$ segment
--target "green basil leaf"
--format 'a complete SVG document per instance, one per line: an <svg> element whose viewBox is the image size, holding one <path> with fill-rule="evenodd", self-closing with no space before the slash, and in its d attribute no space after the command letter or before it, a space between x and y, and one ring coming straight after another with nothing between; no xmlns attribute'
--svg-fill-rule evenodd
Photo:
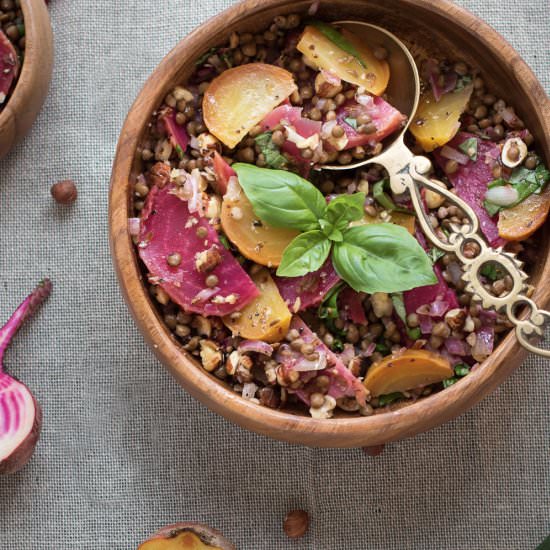
<svg viewBox="0 0 550 550"><path fill-rule="evenodd" d="M342 34L333 27L323 22L316 20L308 22L316 28L339 48L355 57L361 66L366 69L368 65L363 61L359 52Z"/></svg>
<svg viewBox="0 0 550 550"><path fill-rule="evenodd" d="M196 66L200 66L204 64L205 64L209 57L213 56L217 52L217 48L213 47L206 52L201 56L199 57L195 63Z"/></svg>
<svg viewBox="0 0 550 550"><path fill-rule="evenodd" d="M298 277L314 271L320 268L327 258L331 247L331 243L321 231L316 230L303 233L294 238L286 248L283 253L282 259L277 271L277 275L287 277Z"/></svg>
<svg viewBox="0 0 550 550"><path fill-rule="evenodd" d="M382 343L377 343L375 349L376 352L380 353L384 356L389 354L391 350L390 349L386 344Z"/></svg>
<svg viewBox="0 0 550 550"><path fill-rule="evenodd" d="M431 262L419 243L402 227L389 223L379 223L350 228L344 234L344 242L334 244L333 261L336 273L355 290L369 293L380 292L392 293L437 283Z"/></svg>
<svg viewBox="0 0 550 550"><path fill-rule="evenodd" d="M176 145L175 149L178 156L180 160L184 158L184 152L182 148L179 144L176 144Z"/></svg>
<svg viewBox="0 0 550 550"><path fill-rule="evenodd" d="M492 262L487 262L482 266L480 270L480 274L484 276L493 282L497 280L501 279L507 274L505 270L501 269L498 263Z"/></svg>
<svg viewBox="0 0 550 550"><path fill-rule="evenodd" d="M384 191L389 188L389 179L383 179L373 185L373 198L385 209L390 212L394 211L414 215L414 212L397 206L393 201L391 197Z"/></svg>
<svg viewBox="0 0 550 550"><path fill-rule="evenodd" d="M491 188L503 186L508 185L508 182L502 178L498 178L488 183L488 188L491 189Z"/></svg>
<svg viewBox="0 0 550 550"><path fill-rule="evenodd" d="M378 398L379 405L380 407L388 405L404 397L402 393L398 392L388 394L384 395L380 395Z"/></svg>
<svg viewBox="0 0 550 550"><path fill-rule="evenodd" d="M478 142L476 138L472 137L467 139L457 147L463 152L473 161L477 161L478 151Z"/></svg>
<svg viewBox="0 0 550 550"><path fill-rule="evenodd" d="M240 184L253 207L255 214L263 221L275 227L286 227L303 231L310 231L319 228L318 220L324 218L327 207L325 198L317 188L309 182L292 172L262 168L250 164L236 163L231 167L236 171Z"/></svg>
<svg viewBox="0 0 550 550"><path fill-rule="evenodd" d="M287 159L280 153L280 150L272 140L272 132L266 132L258 135L255 139L256 144L258 145L262 153L264 154L267 166L271 168L278 169L285 167L288 163Z"/></svg>
<svg viewBox="0 0 550 550"><path fill-rule="evenodd" d="M346 228L348 223L362 218L364 214L364 206L366 195L362 191L351 195L345 194L338 196L329 203L326 212L326 219L337 229L342 230Z"/></svg>
<svg viewBox="0 0 550 550"><path fill-rule="evenodd" d="M422 336L421 330L418 326L414 328L408 328L407 331L409 336L411 340L419 340Z"/></svg>

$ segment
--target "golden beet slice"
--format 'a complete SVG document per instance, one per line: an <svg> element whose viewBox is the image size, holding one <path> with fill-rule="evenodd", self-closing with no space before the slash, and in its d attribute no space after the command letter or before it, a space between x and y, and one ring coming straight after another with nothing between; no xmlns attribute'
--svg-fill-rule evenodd
<svg viewBox="0 0 550 550"><path fill-rule="evenodd" d="M548 215L550 208L550 186L549 184L541 194L533 194L519 204L509 209L504 209L500 211L498 225L499 236L510 241L520 241L525 239L532 235L537 229L541 227Z"/></svg>
<svg viewBox="0 0 550 550"><path fill-rule="evenodd" d="M241 310L236 318L234 314L222 318L223 322L234 334L248 339L261 340L271 343L280 341L287 335L292 316L275 283L271 277L267 269L262 268L256 273L250 276L260 291L260 295Z"/></svg>
<svg viewBox="0 0 550 550"><path fill-rule="evenodd" d="M371 49L356 36L344 29L340 32L348 42L352 44L359 53L365 67L352 55L341 49L318 29L307 25L298 44L297 48L312 65L330 72L344 81L361 86L374 95L381 95L387 87L390 75L390 70L387 62L376 58Z"/></svg>
<svg viewBox="0 0 550 550"><path fill-rule="evenodd" d="M229 198L225 196L222 205L221 221L223 229L228 238L239 250L244 256L261 265L275 267L280 264L283 252L288 245L299 233L293 230L272 227L261 221L255 214L251 203L241 189L236 197Z"/></svg>
<svg viewBox="0 0 550 550"><path fill-rule="evenodd" d="M460 128L459 118L465 109L468 103L474 87L470 84L459 91L444 94L437 103L431 91L422 95L416 114L409 129L425 152L430 152L439 147L444 145L454 137Z"/></svg>
<svg viewBox="0 0 550 550"><path fill-rule="evenodd" d="M291 73L277 66L259 63L251 63L227 70L213 80L205 93L203 101L203 115L204 121L210 132L230 148L234 147L246 136L250 129L260 122L267 115L293 93L297 88Z"/></svg>
<svg viewBox="0 0 550 550"><path fill-rule="evenodd" d="M453 370L449 362L438 354L424 350L415 350L409 349L398 355L385 357L379 362L371 366L367 373L364 382L365 387L370 391L371 395L376 396L411 390L418 387L436 383L453 376Z"/></svg>
<svg viewBox="0 0 550 550"><path fill-rule="evenodd" d="M202 524L189 522L170 525L165 527L139 546L138 550L235 550L234 545L222 536L218 531Z"/></svg>

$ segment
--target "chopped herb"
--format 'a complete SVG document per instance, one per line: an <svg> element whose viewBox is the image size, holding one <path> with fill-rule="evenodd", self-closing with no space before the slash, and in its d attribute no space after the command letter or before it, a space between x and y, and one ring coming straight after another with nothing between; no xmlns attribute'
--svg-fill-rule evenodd
<svg viewBox="0 0 550 550"><path fill-rule="evenodd" d="M220 54L220 58L224 61L228 68L232 68L233 66L232 60L227 52L224 52Z"/></svg>
<svg viewBox="0 0 550 550"><path fill-rule="evenodd" d="M428 255L434 265L440 258L441 258L445 255L445 251L442 250L436 247L433 247L429 250Z"/></svg>
<svg viewBox="0 0 550 550"><path fill-rule="evenodd" d="M470 367L463 363L461 363L456 365L454 369L456 376L461 377L463 377L470 373Z"/></svg>
<svg viewBox="0 0 550 550"><path fill-rule="evenodd" d="M398 392L394 392L389 394L378 396L379 406L385 406L390 404L398 400L403 398L404 396L402 393Z"/></svg>
<svg viewBox="0 0 550 550"><path fill-rule="evenodd" d="M478 156L478 143L477 139L472 137L473 138L469 138L459 145L458 148L468 156L472 161L476 161Z"/></svg>
<svg viewBox="0 0 550 550"><path fill-rule="evenodd" d="M198 59L195 63L196 66L200 66L204 64L205 64L209 57L213 55L217 52L217 48L212 47L214 48L209 49L208 51L198 58Z"/></svg>
<svg viewBox="0 0 550 550"><path fill-rule="evenodd" d="M334 323L334 320L339 318L339 313L337 301L340 291L344 289L345 284L340 282L331 289L325 296L318 309L318 317L322 319L326 319L325 323L330 332L339 336L344 336L345 332L337 328Z"/></svg>
<svg viewBox="0 0 550 550"><path fill-rule="evenodd" d="M497 280L501 279L506 275L506 271L500 268L499 264L492 262L488 262L483 265L480 270L480 274L488 279L493 282Z"/></svg>
<svg viewBox="0 0 550 550"><path fill-rule="evenodd" d="M373 198L385 209L390 212L399 212L414 215L412 212L404 208L398 207L394 202L390 196L386 193L386 189L389 189L389 181L386 177L386 179L381 180L373 185Z"/></svg>
<svg viewBox="0 0 550 550"><path fill-rule="evenodd" d="M223 246L228 250L232 249L231 248L229 241L225 235L225 234L220 233L219 235L218 233L218 237Z"/></svg>
<svg viewBox="0 0 550 550"><path fill-rule="evenodd" d="M534 170L530 170L523 166L519 166L514 169L508 181L502 178L498 178L492 181L488 185L489 189L496 187L510 185L518 192L518 199L512 204L505 206L498 205L487 200L483 203L485 208L492 217L502 209L514 207L522 202L532 194L540 194L550 179L550 172L541 162Z"/></svg>
<svg viewBox="0 0 550 550"><path fill-rule="evenodd" d="M472 77L469 75L464 75L457 79L457 83L455 87L454 92L458 92L465 88L467 86L472 83Z"/></svg>
<svg viewBox="0 0 550 550"><path fill-rule="evenodd" d="M401 320L405 326L408 335L410 339L415 340L419 339L421 335L421 332L419 328L412 329L408 327L407 320L407 316L403 298L403 293L401 292L391 294L391 297L394 307L396 313Z"/></svg>
<svg viewBox="0 0 550 550"><path fill-rule="evenodd" d="M367 66L361 57L361 55L357 49L337 30L332 26L320 21L314 20L309 23L316 28L326 37L342 50L352 55L365 70Z"/></svg>
<svg viewBox="0 0 550 550"><path fill-rule="evenodd" d="M387 355L390 353L390 349L389 348L386 344L382 343L377 343L375 349L375 351L382 354L383 355Z"/></svg>
<svg viewBox="0 0 550 550"><path fill-rule="evenodd" d="M330 346L332 351L341 352L344 350L344 345L342 341L340 339L336 338L335 340L334 338L333 344Z"/></svg>
<svg viewBox="0 0 550 550"><path fill-rule="evenodd" d="M443 388L447 388L452 385L456 383L459 379L456 377L452 377L445 380L443 380L442 385L443 383Z"/></svg>
<svg viewBox="0 0 550 550"><path fill-rule="evenodd" d="M180 160L183 159L184 155L184 152L182 148L179 144L176 144L175 149L177 153Z"/></svg>
<svg viewBox="0 0 550 550"><path fill-rule="evenodd" d="M347 117L345 119L344 117L344 122L354 129L357 130L358 124L357 125L357 121L355 118Z"/></svg>
<svg viewBox="0 0 550 550"><path fill-rule="evenodd" d="M287 165L287 159L281 154L279 149L272 140L272 132L266 132L259 135L255 138L255 142L260 148L265 157L266 163L270 168L281 169Z"/></svg>

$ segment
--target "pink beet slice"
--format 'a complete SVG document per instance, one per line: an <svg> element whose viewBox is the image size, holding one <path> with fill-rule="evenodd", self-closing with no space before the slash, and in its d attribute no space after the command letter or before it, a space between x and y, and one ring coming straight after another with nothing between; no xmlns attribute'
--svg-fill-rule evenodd
<svg viewBox="0 0 550 550"><path fill-rule="evenodd" d="M368 323L362 302L365 297L364 293L356 291L350 287L346 287L339 293L338 300L340 311L342 311L346 317L348 319L357 324L364 325Z"/></svg>
<svg viewBox="0 0 550 550"><path fill-rule="evenodd" d="M315 371L300 371L303 379L310 382L320 375L327 375L331 381L327 394L337 399L343 397L355 397L362 406L366 404L366 391L361 381L350 372L341 361L311 330L298 315L294 315L289 329L297 329L305 343L312 343L320 356L326 356L326 368ZM284 368L289 370L298 369L305 359L302 354L285 345L285 349L290 350L290 355L278 353L277 360L281 362ZM309 406L310 402L310 392L306 388L295 392L300 399Z"/></svg>
<svg viewBox="0 0 550 550"><path fill-rule="evenodd" d="M289 307L291 311L296 312L301 311L309 307L317 305L322 301L324 297L340 280L333 267L332 263L329 258L322 267L318 270L300 277L273 277L281 295Z"/></svg>
<svg viewBox="0 0 550 550"><path fill-rule="evenodd" d="M257 287L230 252L221 244L214 228L208 223L208 219L189 212L187 202L174 195L175 186L169 185L161 189L154 187L149 193L141 218L139 253L150 273L150 280L156 282L165 290L172 300L186 310L204 315L223 316L241 309L259 294ZM198 271L196 265L196 255L214 247L221 257L220 263L207 273ZM181 262L176 268L167 264L167 256L178 252L181 256ZM216 287L208 288L205 283L206 276L210 274L216 275L219 281ZM206 237L201 238L196 234L199 228L206 230Z"/></svg>
<svg viewBox="0 0 550 550"><path fill-rule="evenodd" d="M373 97L369 96L370 100L367 105L363 105L356 102L349 102L338 109L337 114L338 123L342 126L348 139L348 143L346 149L364 145L374 145L401 128L406 118L404 115L380 97ZM362 114L368 114L371 118L372 122L376 127L376 132L369 134L364 134L358 133L354 127L348 123L345 119L355 119Z"/></svg>
<svg viewBox="0 0 550 550"><path fill-rule="evenodd" d="M223 196L227 192L227 188L229 181L230 177L237 177L236 173L231 167L217 151L215 151L213 157L213 165L216 178L216 184L215 189L217 193Z"/></svg>
<svg viewBox="0 0 550 550"><path fill-rule="evenodd" d="M181 150L180 154L183 154L187 149L189 142L189 137L185 127L177 123L176 118L176 112L171 108L166 108L160 115L160 119L164 125L173 147L182 149Z"/></svg>
<svg viewBox="0 0 550 550"><path fill-rule="evenodd" d="M19 62L15 48L4 32L0 30L0 105L4 103L9 93L13 83L19 71Z"/></svg>
<svg viewBox="0 0 550 550"><path fill-rule="evenodd" d="M407 314L416 313L418 308L427 304L445 302L449 305L445 311L459 307L458 301L455 293L448 285L442 275L440 267L436 264L434 267L434 272L438 280L437 284L419 287L403 292L404 303ZM417 240L424 250L428 252L429 246L425 236L418 228L415 235Z"/></svg>
<svg viewBox="0 0 550 550"><path fill-rule="evenodd" d="M302 108L284 104L275 109L262 121L261 126L263 131L271 131L278 125L285 121L289 123L302 138L308 138L317 133L320 133L322 124L320 121L315 121L302 117ZM294 142L288 140L282 145L281 150L291 155L297 162L304 163L310 162L303 158L300 150Z"/></svg>
<svg viewBox="0 0 550 550"><path fill-rule="evenodd" d="M0 331L0 474L4 474L16 472L25 466L31 458L40 435L42 416L41 408L27 386L5 373L3 366L3 358L5 351L16 333L21 326L50 294L53 284L46 278L20 305Z"/></svg>
<svg viewBox="0 0 550 550"><path fill-rule="evenodd" d="M497 164L500 154L500 148L494 143L486 140L482 140L473 134L461 132L446 145L456 150L466 140L472 138L477 141L478 152L476 161L471 160L465 165L459 165L458 170L453 174L448 174L447 177L457 192L458 196L469 204L479 218L481 230L492 247L502 246L506 241L499 236L497 224L499 216L491 217L485 209L483 203L488 183L494 179L492 172L493 167ZM439 166L443 169L448 159L441 156L440 150L435 150L434 155Z"/></svg>

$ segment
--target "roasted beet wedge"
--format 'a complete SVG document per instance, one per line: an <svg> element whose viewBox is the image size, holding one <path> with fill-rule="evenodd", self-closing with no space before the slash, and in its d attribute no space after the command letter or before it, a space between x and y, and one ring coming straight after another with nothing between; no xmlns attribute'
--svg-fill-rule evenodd
<svg viewBox="0 0 550 550"><path fill-rule="evenodd" d="M295 313L320 303L328 292L338 283L340 279L333 267L332 263L329 258L319 270L300 277L276 277L274 278L280 293L291 311Z"/></svg>
<svg viewBox="0 0 550 550"><path fill-rule="evenodd" d="M161 286L171 299L185 310L206 315L223 316L241 309L260 292L234 257L221 243L215 230L209 223L208 219L189 212L188 203L174 194L176 190L172 184L161 189L152 187L142 214L138 249L140 256L150 272L149 280ZM215 286L210 288L204 283L207 275L215 275L219 281ZM167 257L176 253L182 258L178 266L169 265Z"/></svg>
<svg viewBox="0 0 550 550"><path fill-rule="evenodd" d="M20 65L14 46L2 31L0 29L0 105L4 104L14 82L19 72Z"/></svg>
<svg viewBox="0 0 550 550"><path fill-rule="evenodd" d="M492 247L496 247L506 243L499 235L496 218L492 218L484 208L483 203L488 183L494 179L492 171L493 167L498 164L498 160L500 156L500 149L495 143L483 140L472 134L460 132L448 143L449 147L456 149L468 139L475 139L477 143L477 160L471 160L465 165L460 165L455 173L446 175L456 190L459 197L466 201L476 213L480 222L480 228ZM434 153L438 165L443 169L448 160L437 149Z"/></svg>

